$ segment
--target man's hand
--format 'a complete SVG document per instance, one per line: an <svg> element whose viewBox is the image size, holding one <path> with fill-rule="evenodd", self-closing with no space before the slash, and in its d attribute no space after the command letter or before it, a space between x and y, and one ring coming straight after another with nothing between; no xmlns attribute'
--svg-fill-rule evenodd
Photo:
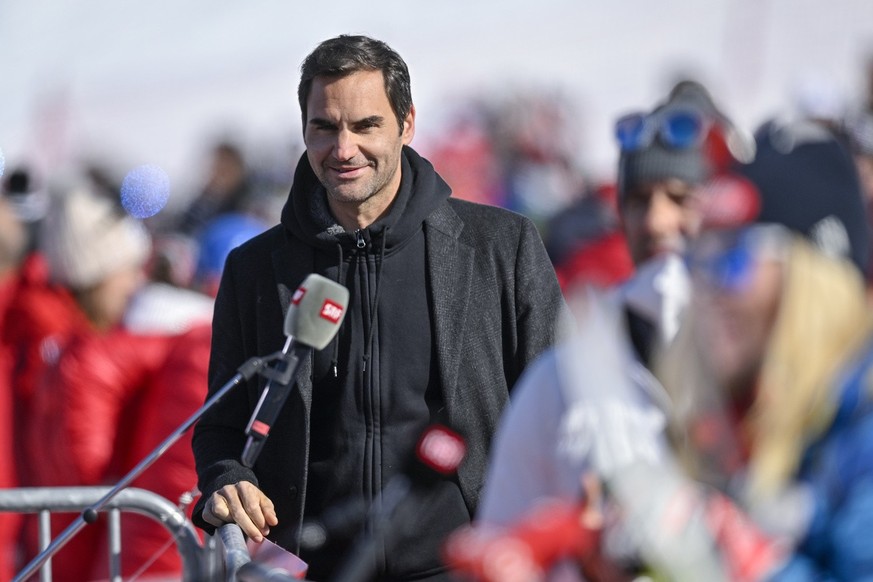
<svg viewBox="0 0 873 582"><path fill-rule="evenodd" d="M278 521L272 501L267 497L253 483L242 481L232 485L227 485L214 493L207 502L202 513L203 520L214 526L219 527L226 523L237 523L244 534L254 541L260 543L269 532L270 526L275 526Z"/></svg>

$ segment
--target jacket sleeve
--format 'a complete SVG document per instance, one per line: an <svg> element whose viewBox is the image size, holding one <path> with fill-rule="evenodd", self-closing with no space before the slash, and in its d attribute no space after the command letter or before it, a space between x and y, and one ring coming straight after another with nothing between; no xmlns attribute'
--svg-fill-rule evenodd
<svg viewBox="0 0 873 582"><path fill-rule="evenodd" d="M548 257L541 238L533 223L529 219L525 219L520 233L516 255L515 276L515 289L516 323L518 338L514 369L508 385L512 387L527 365L569 331L569 311L564 301L554 268Z"/></svg>
<svg viewBox="0 0 873 582"><path fill-rule="evenodd" d="M195 524L211 533L215 530L201 518L205 503L214 492L227 485L245 481L258 485L258 481L253 471L239 461L245 442L245 429L248 419L249 403L244 385L239 385L230 391L204 414L195 427L192 439L192 445L201 496L193 510L192 520ZM233 251L228 258L216 298L212 327L212 344L210 354L208 400L230 380L247 358L244 347L243 332L237 294L237 281L233 271L237 252Z"/></svg>

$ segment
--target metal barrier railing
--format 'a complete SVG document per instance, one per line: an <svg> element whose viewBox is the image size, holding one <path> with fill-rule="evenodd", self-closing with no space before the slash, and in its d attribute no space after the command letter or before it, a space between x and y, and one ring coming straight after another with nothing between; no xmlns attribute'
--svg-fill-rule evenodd
<svg viewBox="0 0 873 582"><path fill-rule="evenodd" d="M121 582L121 563L122 537L120 513L131 512L144 515L162 524L172 536L182 562L182 581L189 582L299 582L285 570L253 561L240 528L235 524L227 524L218 529L215 536L208 536L202 545L193 525L181 509L167 499L147 490L135 488L127 488L118 492L101 511L108 513L109 553L109 581ZM39 516L38 538L40 552L51 543L51 513L78 513L90 507L109 491L110 487L41 487L34 488L0 489L0 512L35 514ZM52 576L50 558L39 570L40 582L51 582Z"/></svg>
<svg viewBox="0 0 873 582"><path fill-rule="evenodd" d="M109 512L110 532L110 582L120 582L120 511L131 511L144 514L163 524L172 534L182 559L184 580L207 581L220 580L224 572L230 572L228 580L233 580L235 576L260 575L262 569L267 572L268 578L248 578L252 580L267 579L277 581L294 580L275 569L263 568L251 561L238 526L226 526L220 529L224 536L207 538L206 546L201 546L193 525L181 510L166 499L146 490L131 488L131 483L159 458L167 450L211 407L242 381L250 379L272 363L285 360L286 350L263 357L252 357L238 368L238 372L217 391L196 411L112 487L23 488L0 490L0 512L35 513L39 515L39 553L14 577L14 582L24 582L39 572L43 582L51 582L51 557L84 527L95 520L99 512ZM80 512L79 516L54 539L50 539L50 517L52 512ZM215 566L222 562L214 556L222 549L217 546L219 540L225 544L225 567Z"/></svg>
<svg viewBox="0 0 873 582"><path fill-rule="evenodd" d="M182 581L190 582L300 582L285 570L253 561L242 532L238 525L230 523L218 528L215 536L207 536L202 545L194 526L182 510L165 498L153 492L133 487L119 491L101 511L108 514L109 551L109 581L121 582L121 555L123 535L121 529L121 512L131 512L147 516L163 525L172 536L182 562ZM22 513L39 514L38 538L40 552L51 544L51 514L56 513L78 513L92 506L109 491L110 487L23 487L16 489L0 489L0 513ZM52 582L51 558L39 570L40 582Z"/></svg>
<svg viewBox="0 0 873 582"><path fill-rule="evenodd" d="M135 488L128 488L119 492L102 510L109 514L109 559L110 581L121 581L120 565L121 537L120 513L127 511L147 516L162 524L172 535L182 562L182 575L184 581L200 581L216 579L216 560L207 547L202 545L193 525L184 513L175 505L165 498L146 490ZM0 512L29 513L39 515L38 539L41 551L48 547L50 540L51 513L71 513L80 512L91 506L109 491L110 487L41 487L34 488L0 489ZM40 570L40 579L44 582L51 582L51 564L49 560Z"/></svg>
<svg viewBox="0 0 873 582"><path fill-rule="evenodd" d="M241 529L235 524L227 524L218 529L218 535L224 547L225 582L300 582L297 578L293 577L288 571L283 568L260 563L252 559L245 542Z"/></svg>

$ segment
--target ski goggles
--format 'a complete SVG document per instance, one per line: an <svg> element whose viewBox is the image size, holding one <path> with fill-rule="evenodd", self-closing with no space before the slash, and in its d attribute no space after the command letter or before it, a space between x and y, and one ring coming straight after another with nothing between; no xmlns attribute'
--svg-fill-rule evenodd
<svg viewBox="0 0 873 582"><path fill-rule="evenodd" d="M693 276L713 288L728 292L740 292L746 289L752 279L754 268L758 261L765 259L783 261L786 257L791 234L783 225L771 224L758 224L739 229L704 233L698 239L691 250L686 256L686 263Z"/></svg>
<svg viewBox="0 0 873 582"><path fill-rule="evenodd" d="M686 149L700 146L708 134L712 124L709 119L694 109L673 107L649 114L643 113L634 113L622 116L615 123L615 136L622 152L638 151L649 146L657 139L661 144L674 149Z"/></svg>

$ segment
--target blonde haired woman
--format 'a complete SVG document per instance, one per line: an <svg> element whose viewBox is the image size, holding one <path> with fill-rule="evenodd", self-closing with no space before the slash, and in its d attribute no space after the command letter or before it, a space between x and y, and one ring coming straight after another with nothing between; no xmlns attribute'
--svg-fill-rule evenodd
<svg viewBox="0 0 873 582"><path fill-rule="evenodd" d="M732 500L745 526L733 528L734 545L767 548L755 567L733 563L731 571L755 572L745 579L805 580L810 579L857 580L873 574L873 552L860 541L873 538L873 320L866 301L863 270L867 262L868 244L858 180L849 156L823 128L809 124L769 124L758 131L756 161L740 169L740 175L714 183L704 198L705 229L690 256L695 299L681 331L661 361L658 373L674 404L669 436L692 476ZM754 562L751 551L738 559Z"/></svg>

